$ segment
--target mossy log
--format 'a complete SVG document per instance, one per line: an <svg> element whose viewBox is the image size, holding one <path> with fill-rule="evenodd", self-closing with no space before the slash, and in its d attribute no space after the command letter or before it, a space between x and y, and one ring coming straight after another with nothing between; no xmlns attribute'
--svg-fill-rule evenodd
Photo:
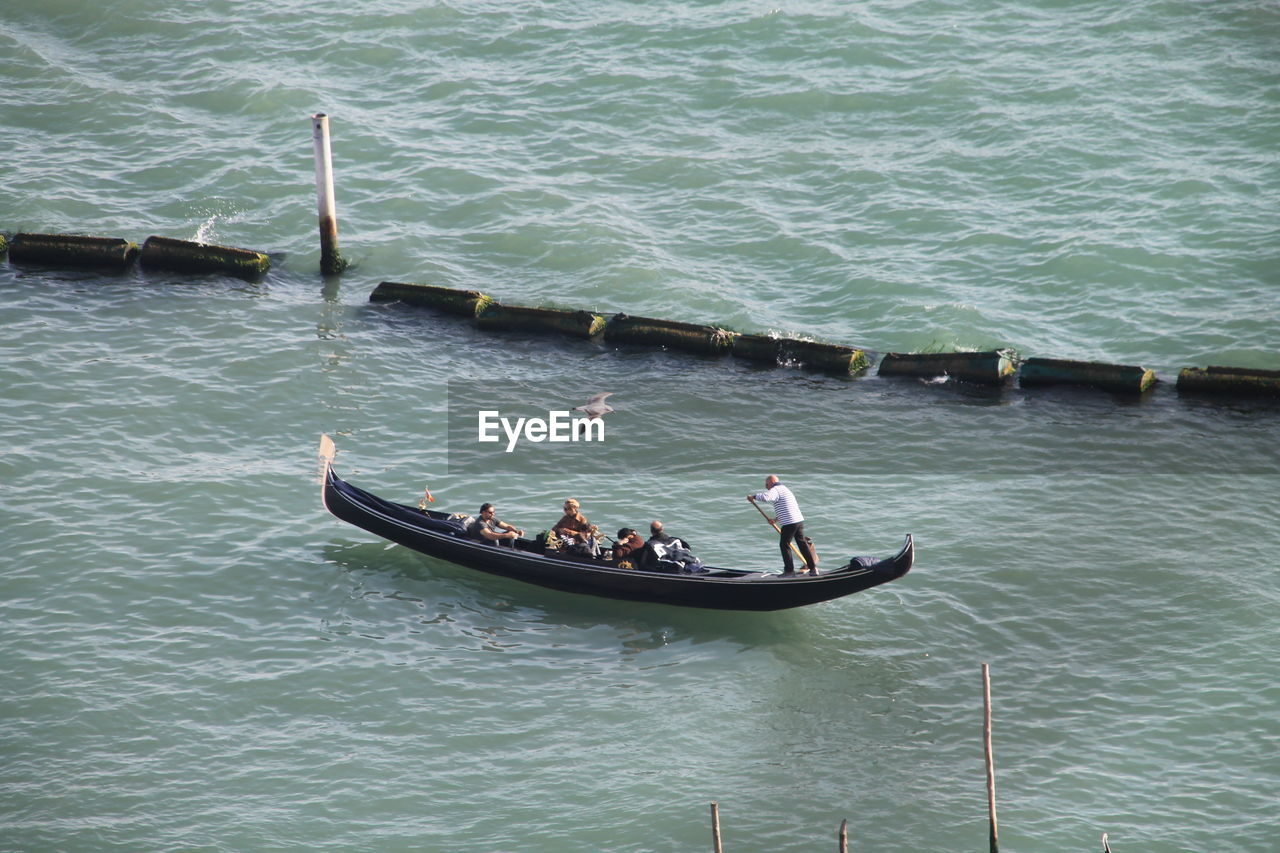
<svg viewBox="0 0 1280 853"><path fill-rule="evenodd" d="M9 247L9 262L21 264L27 263L58 267L77 267L111 269L123 271L133 264L138 254L138 245L125 239L72 235L21 233L14 236Z"/></svg>
<svg viewBox="0 0 1280 853"><path fill-rule="evenodd" d="M732 337L731 354L735 357L777 366L781 360L780 354L781 340L775 336L758 334L737 334Z"/></svg>
<svg viewBox="0 0 1280 853"><path fill-rule="evenodd" d="M1226 396L1280 398L1280 371L1216 366L1204 368L1187 367L1180 371L1176 386L1179 393L1199 393Z"/></svg>
<svg viewBox="0 0 1280 853"><path fill-rule="evenodd" d="M1156 380L1154 371L1138 366L1075 361L1061 359L1031 358L1022 363L1019 373L1019 382L1022 387L1031 387L1066 384L1086 386L1119 392L1140 393L1152 387Z"/></svg>
<svg viewBox="0 0 1280 853"><path fill-rule="evenodd" d="M2 234L0 234L0 257L7 253L8 245L7 238Z"/></svg>
<svg viewBox="0 0 1280 853"><path fill-rule="evenodd" d="M489 296L476 290L461 290L432 285L384 281L377 286L369 297L371 302L401 301L407 304L435 309L448 314L474 318L486 307L495 301Z"/></svg>
<svg viewBox="0 0 1280 853"><path fill-rule="evenodd" d="M877 373L884 376L905 376L923 378L945 376L976 384L999 385L1006 383L1014 372L1013 362L1008 350L977 352L927 353L887 353L881 361Z"/></svg>
<svg viewBox="0 0 1280 853"><path fill-rule="evenodd" d="M864 351L848 346L783 338L778 340L779 346L779 364L792 365L811 370L841 374L857 373L865 369L870 363Z"/></svg>
<svg viewBox="0 0 1280 853"><path fill-rule="evenodd" d="M479 329L556 334L589 339L604 330L605 322L603 316L583 310L562 309L505 305L497 302L491 302L476 315L475 321Z"/></svg>
<svg viewBox="0 0 1280 853"><path fill-rule="evenodd" d="M649 345L711 355L723 354L731 348L735 333L708 325L640 317L619 313L608 320L604 330L604 338L611 342Z"/></svg>
<svg viewBox="0 0 1280 853"><path fill-rule="evenodd" d="M865 369L869 364L869 359L863 350L851 347L757 334L738 334L733 337L731 352L735 357L775 365L790 365L807 369L838 373L854 373Z"/></svg>
<svg viewBox="0 0 1280 853"><path fill-rule="evenodd" d="M140 257L142 265L150 270L165 270L192 273L215 273L247 278L255 278L265 273L270 267L270 259L265 253L252 250L207 244L151 235L143 244Z"/></svg>

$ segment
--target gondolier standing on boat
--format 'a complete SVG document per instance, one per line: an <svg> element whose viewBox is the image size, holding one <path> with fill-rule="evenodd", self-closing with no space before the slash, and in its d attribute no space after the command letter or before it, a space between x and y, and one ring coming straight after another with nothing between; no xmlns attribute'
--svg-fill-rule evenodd
<svg viewBox="0 0 1280 853"><path fill-rule="evenodd" d="M795 575L792 549L794 542L806 564L806 570L813 575L817 575L817 567L812 548L804 536L803 525L804 519L795 496L789 488L780 482L778 476L770 474L765 481L766 491L747 495L747 499L754 503L758 501L772 503L776 516L776 522L780 532L780 547L784 565L783 575Z"/></svg>

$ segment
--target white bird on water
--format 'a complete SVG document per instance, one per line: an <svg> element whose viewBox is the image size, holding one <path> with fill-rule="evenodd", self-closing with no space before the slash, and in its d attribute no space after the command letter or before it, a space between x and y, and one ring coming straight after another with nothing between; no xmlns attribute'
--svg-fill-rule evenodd
<svg viewBox="0 0 1280 853"><path fill-rule="evenodd" d="M605 398L611 396L612 392L606 392L597 394L591 397L585 405L576 407L575 410L583 412L588 416L588 419L597 419L608 413L613 412L613 408L604 402Z"/></svg>

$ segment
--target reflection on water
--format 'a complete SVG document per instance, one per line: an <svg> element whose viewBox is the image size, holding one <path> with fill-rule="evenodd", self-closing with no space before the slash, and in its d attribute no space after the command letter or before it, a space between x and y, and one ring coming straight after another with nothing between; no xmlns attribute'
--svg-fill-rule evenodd
<svg viewBox="0 0 1280 853"><path fill-rule="evenodd" d="M374 596L390 603L410 605L422 612L415 617L422 626L447 625L457 631L477 630L493 638L517 636L525 632L569 629L591 639L585 643L597 652L601 636L610 636L610 644L623 654L635 654L676 644L693 647L708 643L729 644L716 653L742 651L788 644L805 645L807 615L800 611L772 613L743 613L621 601L552 590L471 570L396 546L380 544L330 545L321 549L326 563L340 566L348 578L350 599L364 601ZM388 608L384 615L389 623L403 617L403 608ZM377 611L362 610L365 619L378 619Z"/></svg>

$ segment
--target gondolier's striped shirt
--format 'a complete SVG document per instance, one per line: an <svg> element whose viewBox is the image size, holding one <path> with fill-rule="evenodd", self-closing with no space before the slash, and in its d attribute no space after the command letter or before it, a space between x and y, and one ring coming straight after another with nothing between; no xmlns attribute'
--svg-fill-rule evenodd
<svg viewBox="0 0 1280 853"><path fill-rule="evenodd" d="M784 525L802 522L804 519L795 497L788 487L779 482L767 491L755 495L755 500L773 503L778 525Z"/></svg>

